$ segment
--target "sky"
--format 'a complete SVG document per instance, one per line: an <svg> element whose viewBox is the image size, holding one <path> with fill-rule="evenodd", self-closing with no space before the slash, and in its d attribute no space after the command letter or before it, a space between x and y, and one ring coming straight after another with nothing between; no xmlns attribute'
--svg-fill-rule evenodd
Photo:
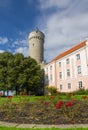
<svg viewBox="0 0 88 130"><path fill-rule="evenodd" d="M47 63L61 53L65 51L75 45L83 41L88 38L88 0L0 0L0 52L8 51L14 54L19 52L24 54L24 56L28 56L29 54L28 36L30 32L36 30L36 28L37 28L45 34L44 53L44 58Z"/></svg>

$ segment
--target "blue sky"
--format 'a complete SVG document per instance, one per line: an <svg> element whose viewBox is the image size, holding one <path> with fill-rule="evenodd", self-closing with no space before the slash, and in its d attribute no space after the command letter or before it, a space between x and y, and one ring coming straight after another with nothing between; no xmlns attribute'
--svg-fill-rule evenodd
<svg viewBox="0 0 88 130"><path fill-rule="evenodd" d="M44 43L45 52L44 50L45 59L47 62L51 60L59 54L64 51L84 40L88 37L88 0L0 0L0 52L7 51L11 51L9 52L15 53L19 52L25 54L23 55L28 56L28 34L32 31L36 29L37 26L41 31L45 32L45 45Z"/></svg>

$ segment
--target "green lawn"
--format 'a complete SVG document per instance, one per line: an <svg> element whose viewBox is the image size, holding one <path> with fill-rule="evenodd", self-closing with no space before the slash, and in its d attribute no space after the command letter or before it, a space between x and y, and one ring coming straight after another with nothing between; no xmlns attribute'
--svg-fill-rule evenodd
<svg viewBox="0 0 88 130"><path fill-rule="evenodd" d="M35 102L38 101L50 101L50 96L13 96L13 98L11 100L16 103L18 103L22 101L22 102L25 101ZM67 95L56 95L54 99L55 100L59 101L60 100L71 100L69 99L78 100L82 100L82 97L86 95L73 95L70 97ZM0 104L6 102L7 101L8 103L8 98L4 97L0 97ZM87 99L88 99L88 98L87 97ZM53 100L53 99L52 98L52 100Z"/></svg>
<svg viewBox="0 0 88 130"><path fill-rule="evenodd" d="M20 128L12 127L8 127L0 126L0 130L88 130L88 128L53 128L55 127L51 128Z"/></svg>

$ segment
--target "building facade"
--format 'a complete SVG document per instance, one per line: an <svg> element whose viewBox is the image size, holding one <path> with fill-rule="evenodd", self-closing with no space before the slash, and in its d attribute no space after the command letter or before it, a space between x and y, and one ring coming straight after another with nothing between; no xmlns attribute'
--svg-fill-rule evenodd
<svg viewBox="0 0 88 130"><path fill-rule="evenodd" d="M74 46L68 50L62 53L53 59L52 61L45 65L44 69L45 71L45 86L51 86L56 87L57 91L64 92L70 92L78 90L80 88L88 89L88 41L86 40L80 43L75 46Z"/></svg>

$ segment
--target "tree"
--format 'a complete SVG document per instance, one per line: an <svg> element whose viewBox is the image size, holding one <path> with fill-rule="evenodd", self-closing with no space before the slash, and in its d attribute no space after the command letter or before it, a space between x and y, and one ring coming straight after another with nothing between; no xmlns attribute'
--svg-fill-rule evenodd
<svg viewBox="0 0 88 130"><path fill-rule="evenodd" d="M27 58L24 58L23 62L21 64L22 70L20 74L19 72L19 74L17 82L18 84L22 85L23 89L24 87L28 95L29 91L35 92L33 93L37 93L36 92L40 86L41 79L42 73L40 66L39 66L35 60L30 57L25 57Z"/></svg>
<svg viewBox="0 0 88 130"><path fill-rule="evenodd" d="M7 90L7 94L8 96L8 91L10 88L8 87L10 87L8 83L9 72L10 68L9 63L8 65L9 61L13 58L13 55L9 52L3 52L5 53L0 53L0 89L4 91Z"/></svg>
<svg viewBox="0 0 88 130"><path fill-rule="evenodd" d="M13 55L9 52L3 52L5 53L0 53L0 89L4 91L7 91L7 95L8 95L8 91L10 90L14 90L16 91L16 95L18 95L20 91L21 90L25 89L28 95L29 91L32 91L34 93L38 92L37 91L40 87L41 82L42 72L40 67L35 60L30 57L24 57L22 54L18 53Z"/></svg>

